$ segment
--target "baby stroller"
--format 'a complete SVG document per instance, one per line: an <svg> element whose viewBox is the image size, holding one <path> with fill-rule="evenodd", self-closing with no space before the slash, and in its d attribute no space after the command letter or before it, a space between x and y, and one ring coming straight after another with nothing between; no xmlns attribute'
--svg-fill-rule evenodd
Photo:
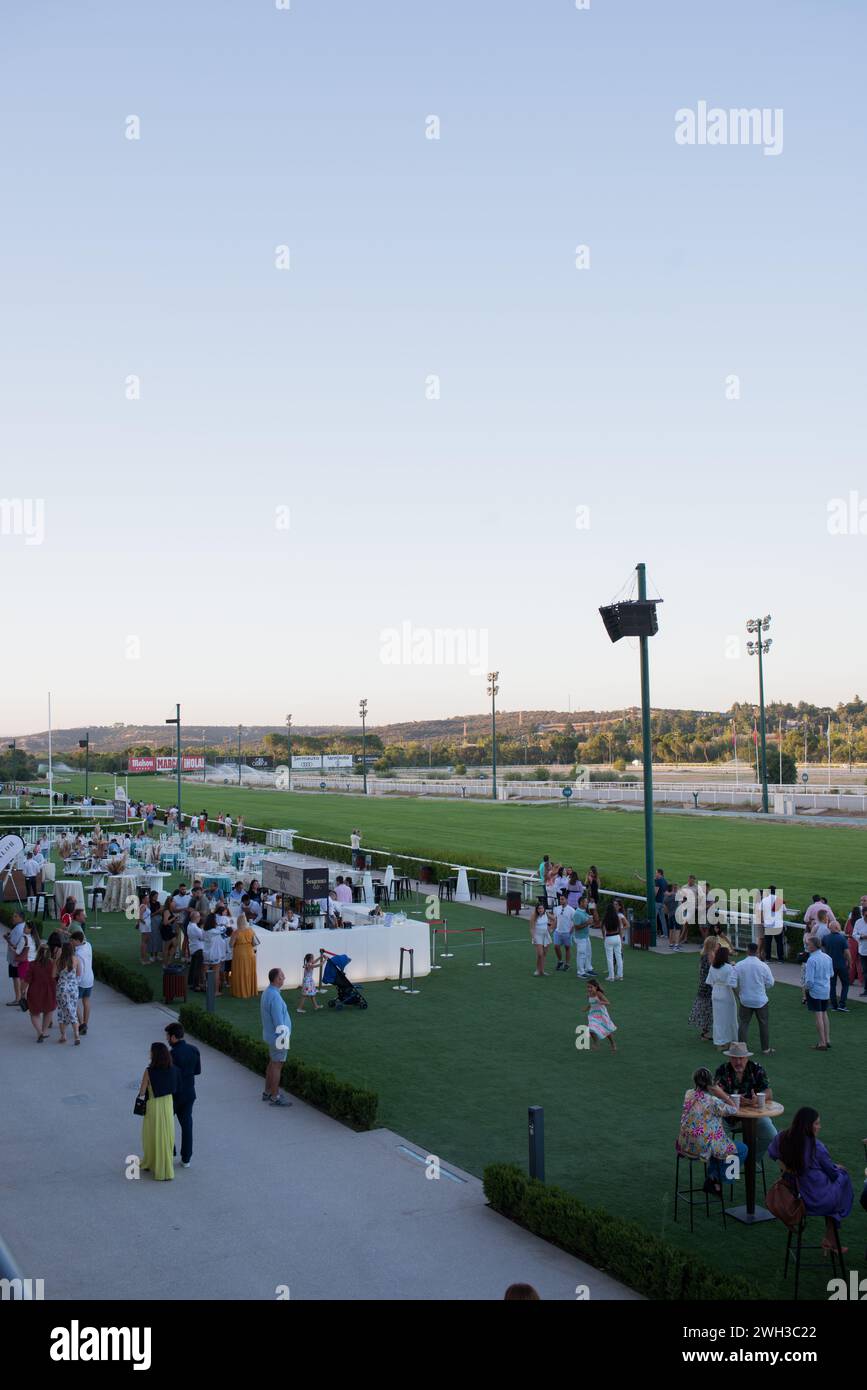
<svg viewBox="0 0 867 1390"><path fill-rule="evenodd" d="M324 967L322 979L324 984L337 986L337 999L328 1000L328 1007L340 1010L346 1006L354 1005L367 1010L368 1004L360 989L347 978L344 968L352 959L346 955L331 955Z"/></svg>

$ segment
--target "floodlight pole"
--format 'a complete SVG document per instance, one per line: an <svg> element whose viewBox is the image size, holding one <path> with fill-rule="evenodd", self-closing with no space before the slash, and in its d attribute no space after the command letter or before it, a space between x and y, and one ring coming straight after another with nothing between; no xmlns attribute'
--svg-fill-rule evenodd
<svg viewBox="0 0 867 1390"><path fill-rule="evenodd" d="M646 903L647 919L652 941L656 917L655 867L654 859L652 753L648 637L643 635L639 638L640 650L641 695L642 711L642 746L643 764ZM646 602L647 592L645 563L639 563L636 568L638 579L638 599Z"/></svg>
<svg viewBox="0 0 867 1390"><path fill-rule="evenodd" d="M766 746L766 727L763 673L763 654L767 654L773 640L763 638L763 634L770 625L771 617L768 615L762 618L750 619L747 624L747 631L755 634L755 639L747 642L747 650L749 654L758 656L760 705L760 736L761 758L762 803L763 812L767 814L769 810Z"/></svg>
<svg viewBox="0 0 867 1390"><path fill-rule="evenodd" d="M176 753L177 795L178 827L179 833L182 826L181 801L181 728L180 705L176 703L176 718L164 720L166 724L175 724L177 728Z"/></svg>
<svg viewBox="0 0 867 1390"><path fill-rule="evenodd" d="M368 792L367 781L366 752L366 717L368 705L367 697L360 700L359 711L362 724L362 750L363 772L363 794L366 796Z"/></svg>
<svg viewBox="0 0 867 1390"><path fill-rule="evenodd" d="M291 791L291 730L292 714L286 715L287 735L287 790Z"/></svg>
<svg viewBox="0 0 867 1390"><path fill-rule="evenodd" d="M491 697L492 760L492 799L496 800L497 794L496 771L497 773L496 750L496 696L499 688L498 683L499 671L488 673L488 693Z"/></svg>

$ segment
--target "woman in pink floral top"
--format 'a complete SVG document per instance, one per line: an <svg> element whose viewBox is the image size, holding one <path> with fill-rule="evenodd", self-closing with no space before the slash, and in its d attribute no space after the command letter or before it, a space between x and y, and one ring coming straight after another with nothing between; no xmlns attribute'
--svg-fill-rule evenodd
<svg viewBox="0 0 867 1390"><path fill-rule="evenodd" d="M707 1161L708 1174L704 1189L719 1194L724 1173L726 1160L736 1155L742 1164L747 1156L747 1146L726 1136L722 1116L736 1112L731 1099L719 1086L715 1085L707 1068L701 1067L693 1076L694 1088L685 1093L676 1150L682 1155Z"/></svg>

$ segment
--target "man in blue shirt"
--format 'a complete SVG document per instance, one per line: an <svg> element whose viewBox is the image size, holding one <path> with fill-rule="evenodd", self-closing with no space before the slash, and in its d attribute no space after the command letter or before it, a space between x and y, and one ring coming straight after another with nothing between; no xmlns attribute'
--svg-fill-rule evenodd
<svg viewBox="0 0 867 1390"><path fill-rule="evenodd" d="M592 966L592 950L590 934L591 917L586 910L587 906L587 897L584 893L580 898L578 904L573 913L572 932L576 950L576 970L579 978L592 978L596 973Z"/></svg>
<svg viewBox="0 0 867 1390"><path fill-rule="evenodd" d="M805 968L805 984L808 1010L815 1014L819 1042L815 1045L817 1050L827 1050L830 1046L829 1034L828 1007L830 995L830 982L834 972L832 958L822 950L816 940L808 937L806 941L808 956Z"/></svg>
<svg viewBox="0 0 867 1390"><path fill-rule="evenodd" d="M822 949L830 957L833 967L833 974L830 984L830 1004L833 1011L848 1012L847 1002L849 986L849 956L848 941L838 921L834 920L825 934L821 938ZM837 984L839 980L841 987L841 995L839 1005L837 997Z"/></svg>
<svg viewBox="0 0 867 1390"><path fill-rule="evenodd" d="M263 991L260 1004L263 1040L269 1047L269 1057L262 1100L269 1101L271 1105L284 1107L293 1104L278 1090L282 1066L288 1050L291 1036L291 1021L288 1009L280 991L285 982L284 972L276 967L269 970L269 986Z"/></svg>

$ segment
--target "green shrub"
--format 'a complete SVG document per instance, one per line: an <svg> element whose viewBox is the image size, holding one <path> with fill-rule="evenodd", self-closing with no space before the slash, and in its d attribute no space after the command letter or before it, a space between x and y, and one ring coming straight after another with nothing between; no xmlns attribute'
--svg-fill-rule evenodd
<svg viewBox="0 0 867 1390"><path fill-rule="evenodd" d="M668 1243L632 1222L586 1204L564 1191L529 1178L514 1164L491 1164L484 1169L484 1192L491 1207L537 1235L654 1300L719 1300L723 1288L726 1299L762 1300L763 1290L746 1278L722 1273L700 1259Z"/></svg>
<svg viewBox="0 0 867 1390"><path fill-rule="evenodd" d="M93 951L93 970L96 978L122 993L135 1002L139 1003L152 1002L154 997L150 984L141 976L113 958L100 952Z"/></svg>
<svg viewBox="0 0 867 1390"><path fill-rule="evenodd" d="M378 1102L377 1093L338 1080L333 1074L321 1068L288 1056L282 1067L281 1082L286 1090L325 1113L357 1130L368 1130L375 1127ZM268 1049L265 1043L254 1039L236 1029L231 1023L194 1005L181 1005L178 1016L186 1031L262 1076L269 1061Z"/></svg>

